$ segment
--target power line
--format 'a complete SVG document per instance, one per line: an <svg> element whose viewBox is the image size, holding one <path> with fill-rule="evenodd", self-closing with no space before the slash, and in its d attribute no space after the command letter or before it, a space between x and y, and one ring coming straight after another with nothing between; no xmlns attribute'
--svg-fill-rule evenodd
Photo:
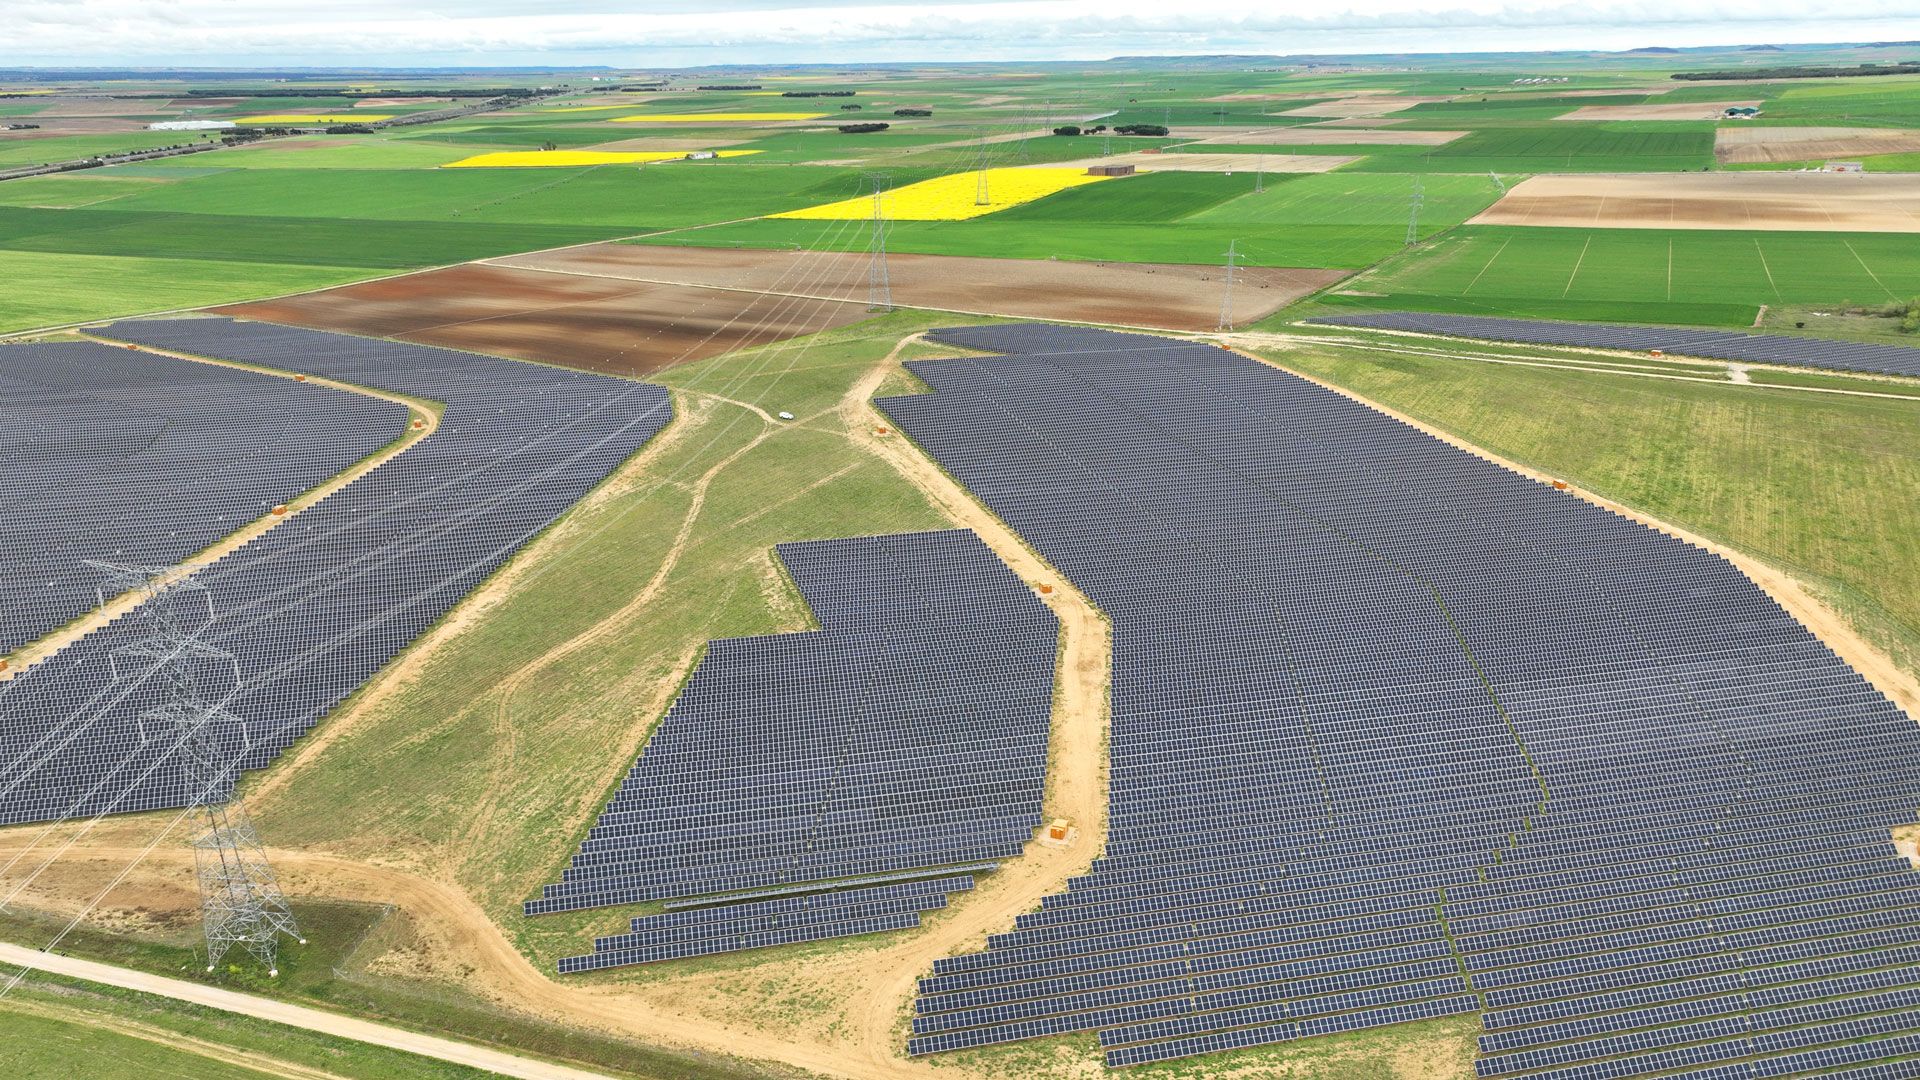
<svg viewBox="0 0 1920 1080"><path fill-rule="evenodd" d="M1225 256L1226 260L1222 301L1216 331L1227 332L1233 328L1233 290L1237 257L1237 241L1231 241Z"/></svg>
<svg viewBox="0 0 1920 1080"><path fill-rule="evenodd" d="M209 972L235 946L247 951L277 976L277 949L281 936L304 942L248 815L231 794L231 771L251 746L246 723L225 709L223 700L209 694L210 682L238 686L241 679L236 657L201 640L199 634L215 619L210 592L191 573L175 568L125 567L89 560L116 592L140 592L145 599L135 614L145 634L110 654L113 676L120 681L119 661L125 658L154 666L141 677L159 676L161 702L138 715L137 724L143 742L149 725L175 733L176 761L192 808L203 813L207 830L193 841Z"/></svg>
<svg viewBox="0 0 1920 1080"><path fill-rule="evenodd" d="M873 312L889 312L893 310L885 244L885 218L884 193L889 185L889 174L882 172L868 173L872 186L872 226L868 251L868 311Z"/></svg>

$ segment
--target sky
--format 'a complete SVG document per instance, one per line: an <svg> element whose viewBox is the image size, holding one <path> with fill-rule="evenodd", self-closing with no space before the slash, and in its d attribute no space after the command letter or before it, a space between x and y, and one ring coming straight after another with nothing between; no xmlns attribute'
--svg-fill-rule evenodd
<svg viewBox="0 0 1920 1080"><path fill-rule="evenodd" d="M1092 60L1120 55L1360 53L1591 49L1920 39L1920 4L1913 0L1184 0L857 0L414 0L0 0L0 66L609 66L634 68L768 63Z"/></svg>

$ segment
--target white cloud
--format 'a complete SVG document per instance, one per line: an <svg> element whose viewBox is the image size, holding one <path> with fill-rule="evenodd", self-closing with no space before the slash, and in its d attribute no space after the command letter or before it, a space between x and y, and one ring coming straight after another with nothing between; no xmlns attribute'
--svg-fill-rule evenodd
<svg viewBox="0 0 1920 1080"><path fill-rule="evenodd" d="M1091 59L1126 53L1456 51L1551 48L1601 49L1659 45L1920 38L1920 19L1911 0L1595 0L1334 0L1297 12L1216 0L948 0L932 3L814 0L669 0L639 9L605 0L555 0L536 11L495 0L402 5L356 0L0 0L0 64L463 64L586 64L647 65L832 60Z"/></svg>

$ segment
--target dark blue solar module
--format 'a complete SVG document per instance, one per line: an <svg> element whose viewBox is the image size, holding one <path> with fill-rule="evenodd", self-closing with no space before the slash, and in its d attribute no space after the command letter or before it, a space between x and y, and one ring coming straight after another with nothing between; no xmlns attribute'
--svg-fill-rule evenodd
<svg viewBox="0 0 1920 1080"><path fill-rule="evenodd" d="M1920 348L1911 347L1698 329L1575 323L1476 316L1389 312L1318 317L1306 321L1316 324L1409 331L1514 343L1547 344L1631 351L1659 351L1714 359L1767 364L1790 365L1920 377Z"/></svg>
<svg viewBox="0 0 1920 1080"><path fill-rule="evenodd" d="M1018 854L1040 822L1058 628L1046 605L970 531L943 531L780 545L778 553L821 626L815 631L715 641L559 881L525 906L529 914L775 887L1003 858Z"/></svg>
<svg viewBox="0 0 1920 1080"><path fill-rule="evenodd" d="M237 658L241 685L226 704L245 728L219 732L242 769L264 766L662 428L672 416L667 391L655 385L448 350L225 319L118 322L102 335L183 352L316 375L442 402L445 408L436 433L201 572L216 616L202 638ZM160 698L160 687L112 678L109 656L140 630L122 621L97 631L0 687L0 824L176 806L188 800L172 758L173 741L147 730L139 715Z"/></svg>
<svg viewBox="0 0 1920 1080"><path fill-rule="evenodd" d="M892 418L1113 618L1110 830L1102 858L979 953L941 960L921 985L910 1052L925 1053L1075 1031L1098 1031L1109 1065L1120 1066L1476 1011L1487 1029L1480 1069L1487 1077L1770 1076L1855 1066L1920 1054L1909 1028L1920 980L1920 877L1895 853L1887 829L1913 820L1920 797L1920 735L1906 717L1731 565L1711 554L1453 448L1336 393L1217 346L1042 325L941 330L938 341L1006 355L910 363L933 393L882 401Z"/></svg>
<svg viewBox="0 0 1920 1080"><path fill-rule="evenodd" d="M0 346L0 555L0 656L77 619L97 605L101 574L86 564L89 559L132 565L170 565L181 561L378 450L405 432L409 410L402 404L229 366L196 363L87 342Z"/></svg>

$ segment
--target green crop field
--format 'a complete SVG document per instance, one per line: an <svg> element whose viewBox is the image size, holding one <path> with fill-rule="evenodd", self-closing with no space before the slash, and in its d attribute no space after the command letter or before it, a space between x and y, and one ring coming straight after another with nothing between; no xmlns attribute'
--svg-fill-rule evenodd
<svg viewBox="0 0 1920 1080"><path fill-rule="evenodd" d="M1495 226L1465 226L1343 285L1340 292L1320 298L1326 305L1560 318L1740 326L1751 323L1761 304L1878 304L1920 293L1920 252L1909 235L1618 229L1559 229Z"/></svg>
<svg viewBox="0 0 1920 1080"><path fill-rule="evenodd" d="M1391 171L1411 170L1445 172L1501 173L1697 171L1712 165L1714 136L1710 125L1701 123L1628 124L1617 122L1561 121L1549 124L1481 129L1441 146L1427 148L1419 157L1394 157L1358 163L1352 168Z"/></svg>
<svg viewBox="0 0 1920 1080"><path fill-rule="evenodd" d="M142 313L254 299L334 285L379 274L375 267L119 255L56 253L10 249L0 243L0 281L37 283L32 288L0 288L0 333Z"/></svg>

